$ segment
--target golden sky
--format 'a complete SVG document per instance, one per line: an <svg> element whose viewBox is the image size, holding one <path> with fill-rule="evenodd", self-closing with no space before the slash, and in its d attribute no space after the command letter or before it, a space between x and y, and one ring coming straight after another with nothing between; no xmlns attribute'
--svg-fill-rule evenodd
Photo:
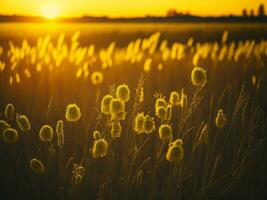
<svg viewBox="0 0 267 200"><path fill-rule="evenodd" d="M219 15L232 13L233 14L240 14L243 8L252 9L256 10L259 4L264 2L266 0L53 0L0 0L0 13L3 14L36 15L49 15L50 9L52 10L51 17L54 15L65 16L69 17L74 16L91 15L100 16L104 15L113 17L124 16L126 17L131 16L142 16L147 14L154 15L164 15L168 9L173 8L179 11L189 11L194 14L201 15Z"/></svg>

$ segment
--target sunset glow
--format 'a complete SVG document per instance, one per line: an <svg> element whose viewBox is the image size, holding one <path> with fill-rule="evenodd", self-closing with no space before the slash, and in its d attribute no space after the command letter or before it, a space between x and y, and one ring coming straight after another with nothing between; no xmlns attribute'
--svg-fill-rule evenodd
<svg viewBox="0 0 267 200"><path fill-rule="evenodd" d="M202 15L212 15L216 16L233 14L237 15L241 14L243 8L245 8L250 11L252 9L256 12L259 4L264 2L264 0L238 0L234 1L230 0L220 0L216 1L212 0L206 0L202 1L198 0L170 0L166 1L162 0L110 0L99 0L95 1L91 0L78 0L74 1L66 0L59 0L55 1L47 0L42 1L28 0L1 0L0 9L0 14L9 14L26 15L43 16L50 19L59 16L63 16L67 17L88 15L99 16L106 16L115 17L122 16L129 17L133 16L156 15L165 15L168 9L175 9L180 12L190 12L191 14Z"/></svg>
<svg viewBox="0 0 267 200"><path fill-rule="evenodd" d="M51 20L59 16L60 14L60 10L58 6L54 4L48 4L41 8L41 16L43 16L43 17Z"/></svg>

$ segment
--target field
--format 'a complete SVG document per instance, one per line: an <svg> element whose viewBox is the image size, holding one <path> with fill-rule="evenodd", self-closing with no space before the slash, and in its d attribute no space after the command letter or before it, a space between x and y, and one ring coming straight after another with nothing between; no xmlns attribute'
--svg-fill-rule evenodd
<svg viewBox="0 0 267 200"><path fill-rule="evenodd" d="M105 24L1 23L0 28L0 169L1 199L265 199L267 195L267 34L267 24L151 24Z"/></svg>

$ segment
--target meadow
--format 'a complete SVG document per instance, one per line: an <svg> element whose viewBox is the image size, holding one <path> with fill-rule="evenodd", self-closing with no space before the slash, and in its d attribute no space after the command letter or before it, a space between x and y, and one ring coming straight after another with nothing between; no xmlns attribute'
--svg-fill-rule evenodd
<svg viewBox="0 0 267 200"><path fill-rule="evenodd" d="M1 23L0 28L0 169L1 199L266 199L267 193L267 76L266 70L267 54L267 24L141 24L107 24Z"/></svg>

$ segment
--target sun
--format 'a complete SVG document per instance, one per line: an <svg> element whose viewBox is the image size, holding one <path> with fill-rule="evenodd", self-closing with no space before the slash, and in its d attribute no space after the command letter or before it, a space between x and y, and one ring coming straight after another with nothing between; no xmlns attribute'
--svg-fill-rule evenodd
<svg viewBox="0 0 267 200"><path fill-rule="evenodd" d="M46 5L41 8L41 15L45 18L51 20L57 18L60 14L60 10L58 5L52 4L48 4L50 5Z"/></svg>

